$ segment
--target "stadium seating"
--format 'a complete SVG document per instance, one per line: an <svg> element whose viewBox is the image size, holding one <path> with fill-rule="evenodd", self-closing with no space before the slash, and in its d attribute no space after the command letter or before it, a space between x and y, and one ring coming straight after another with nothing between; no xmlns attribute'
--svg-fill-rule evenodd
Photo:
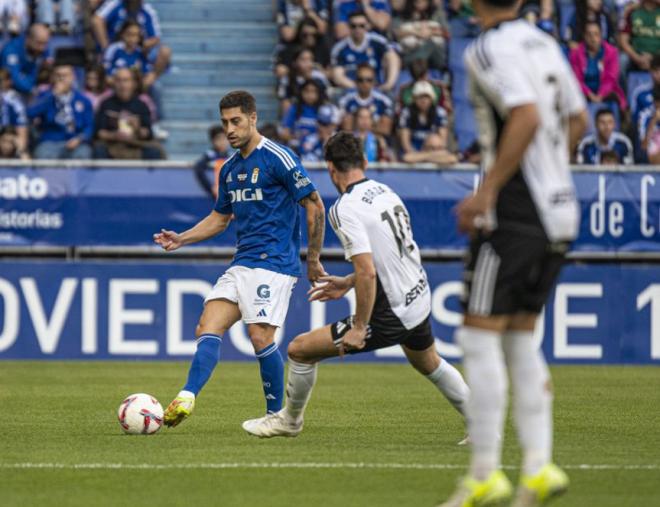
<svg viewBox="0 0 660 507"><path fill-rule="evenodd" d="M164 93L163 97L164 119L163 125L170 133L166 146L170 159L194 159L207 147L206 130L210 124L218 122L217 102L225 92L239 87L249 89L257 98L261 121L275 121L277 117L277 102L274 90L274 79L270 69L271 55L277 39L277 30L273 19L271 0L245 0L238 2L227 0L195 0L188 2L173 0L155 0L151 2L158 11L163 31L163 40L173 49L173 64L168 74L163 77Z"/></svg>

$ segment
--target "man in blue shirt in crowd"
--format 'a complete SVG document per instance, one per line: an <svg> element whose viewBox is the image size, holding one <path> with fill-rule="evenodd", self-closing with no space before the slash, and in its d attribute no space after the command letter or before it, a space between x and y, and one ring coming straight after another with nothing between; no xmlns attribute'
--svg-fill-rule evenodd
<svg viewBox="0 0 660 507"><path fill-rule="evenodd" d="M374 69L367 63L361 63L357 69L356 82L357 90L347 92L339 101L339 107L343 115L342 124L342 130L350 131L354 131L354 125L353 116L360 107L365 107L369 109L375 122L375 132L384 136L389 136L392 130L394 110L392 101L388 96L381 92L374 89L376 77Z"/></svg>
<svg viewBox="0 0 660 507"><path fill-rule="evenodd" d="M317 119L318 127L317 132L306 135L301 141L299 149L300 155L303 161L308 162L324 162L324 145L337 130L339 122L339 112L335 106L331 104L325 104L319 108Z"/></svg>
<svg viewBox="0 0 660 507"><path fill-rule="evenodd" d="M45 25L36 23L32 25L26 34L16 38L7 43L0 53L0 66L9 70L14 88L19 92L26 95L30 94L36 86L39 69L42 65L50 63L50 53L48 48L50 33Z"/></svg>
<svg viewBox="0 0 660 507"><path fill-rule="evenodd" d="M221 125L213 125L208 132L209 140L211 144L211 148L205 151L203 155L199 158L193 167L197 181L209 196L216 200L218 196L218 180L220 170L226 159L230 157L229 144L224 129ZM209 178L209 173L213 175L213 178Z"/></svg>
<svg viewBox="0 0 660 507"><path fill-rule="evenodd" d="M38 143L34 153L36 159L89 159L93 155L90 144L94 130L94 117L92 104L82 93L74 88L75 77L73 67L61 64L56 66L53 72L53 84L51 89L41 94L27 110L28 117L38 126L39 134Z"/></svg>
<svg viewBox="0 0 660 507"><path fill-rule="evenodd" d="M370 26L364 11L355 11L350 15L349 20L350 35L334 45L331 54L332 78L334 82L342 88L351 89L356 88L357 69L359 64L367 62L375 71L377 81L381 90L386 92L392 90L395 86L399 75L401 63L398 55L386 38L374 32L369 32Z"/></svg>
<svg viewBox="0 0 660 507"><path fill-rule="evenodd" d="M596 165L601 163L601 154L606 151L612 151L616 152L621 163L627 165L634 163L634 153L631 141L628 137L621 133L615 131L616 124L614 115L612 111L606 108L598 111L595 118L596 129L596 133L588 135L581 141L578 147L576 160L578 164Z"/></svg>
<svg viewBox="0 0 660 507"><path fill-rule="evenodd" d="M150 4L141 0L108 0L96 11L92 19L92 27L98 43L104 52L110 43L116 40L122 27L127 20L134 20L140 25L143 42L143 48L149 59L153 63L156 74L161 75L168 68L171 58L171 48L161 44L161 31L157 12Z"/></svg>
<svg viewBox="0 0 660 507"><path fill-rule="evenodd" d="M236 221L237 237L237 250L230 267L218 280L208 296L196 330L197 348L189 372L187 383L165 411L164 424L175 427L192 413L196 397L211 375L220 357L220 346L224 333L240 319L244 322L259 362L267 413L277 412L282 408L284 395L284 363L274 340L275 330L283 324L294 285L301 274L299 251L300 245L300 218L298 203L306 209L308 238L307 277L313 283L326 273L319 259L324 237L325 215L322 200L296 155L289 149L273 142L257 132L257 116L255 98L245 91L234 91L223 97L220 103L221 119L231 146L238 151L226 161L220 173L217 203L211 213L192 228L182 233L164 230L154 236L154 241L168 252L207 239L225 231L232 219Z"/></svg>
<svg viewBox="0 0 660 507"><path fill-rule="evenodd" d="M656 54L653 58L650 65L650 72L651 81L640 85L636 87L632 94L631 107L631 111L633 114L633 121L637 123L642 112L653 106L653 89L660 86L660 54Z"/></svg>
<svg viewBox="0 0 660 507"><path fill-rule="evenodd" d="M391 12L390 5L388 0L335 0L333 3L333 12L335 39L338 40L345 38L350 34L349 25L349 19L352 12L362 10L373 29L382 34L386 34L391 24Z"/></svg>
<svg viewBox="0 0 660 507"><path fill-rule="evenodd" d="M25 107L21 98L16 91L12 89L12 83L9 71L5 68L0 68L0 130L5 131L8 129L16 133L16 155L22 158L29 158L27 152L28 135L27 118Z"/></svg>

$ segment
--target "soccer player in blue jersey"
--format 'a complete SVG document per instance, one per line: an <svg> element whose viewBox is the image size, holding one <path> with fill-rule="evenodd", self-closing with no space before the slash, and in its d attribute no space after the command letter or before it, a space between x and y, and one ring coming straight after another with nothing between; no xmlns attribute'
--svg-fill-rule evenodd
<svg viewBox="0 0 660 507"><path fill-rule="evenodd" d="M220 173L217 203L211 213L192 228L182 233L164 230L154 235L154 241L167 251L173 251L185 245L205 240L223 232L233 218L237 224L237 249L230 267L219 279L205 301L205 306L196 329L197 347L185 386L164 412L164 423L174 427L192 413L196 396L209 379L219 359L223 334L240 319L245 323L259 363L268 414L282 409L284 394L284 364L274 339L275 331L284 321L292 291L301 271L299 254L300 240L300 219L298 203L306 210L308 237L307 276L312 283L325 274L320 258L325 226L325 210L321 199L297 156L290 150L260 135L256 128L257 118L255 99L246 91L234 91L223 97L220 103L220 114L230 145L238 151L226 161Z"/></svg>

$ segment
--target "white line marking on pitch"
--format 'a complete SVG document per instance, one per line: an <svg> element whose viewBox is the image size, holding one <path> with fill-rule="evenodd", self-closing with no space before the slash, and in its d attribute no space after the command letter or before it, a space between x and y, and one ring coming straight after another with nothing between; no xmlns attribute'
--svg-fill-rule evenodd
<svg viewBox="0 0 660 507"><path fill-rule="evenodd" d="M200 463L178 464L155 464L145 463L139 464L117 463L28 463L0 463L0 468L7 469L93 469L110 470L133 469L156 470L179 469L396 469L419 470L443 470L466 469L467 465L449 464L389 463L362 463L358 462L338 463L315 463L311 462L291 463ZM660 470L660 464L623 465L605 464L576 464L572 465L561 465L565 470ZM519 468L512 465L505 465L501 468L511 470Z"/></svg>

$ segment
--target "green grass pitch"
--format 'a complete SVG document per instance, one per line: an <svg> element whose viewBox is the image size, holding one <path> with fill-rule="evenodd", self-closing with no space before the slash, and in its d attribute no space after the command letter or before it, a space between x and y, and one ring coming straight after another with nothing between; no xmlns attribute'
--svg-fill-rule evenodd
<svg viewBox="0 0 660 507"><path fill-rule="evenodd" d="M116 408L126 395L139 391L150 393L166 405L179 388L187 370L187 363L99 362L0 362L0 503L3 507L147 505L180 506L434 506L452 491L467 462L468 450L454 445L463 435L462 422L453 410L427 381L406 365L322 364L303 432L297 439L258 440L243 433L241 421L260 415L264 409L257 364L222 363L199 399L194 416L176 429L164 429L152 436L123 436L116 419ZM554 367L556 462L567 467L573 484L569 494L555 503L556 507L660 506L660 369L654 367ZM504 444L504 464L514 467L520 459L510 419ZM26 464L56 464L62 468L20 468ZM318 463L311 468L294 468L291 464ZM75 468L81 464L99 464L99 468ZM518 472L508 467L507 474L514 481ZM246 464L288 465L249 468ZM364 468L349 467L362 462Z"/></svg>

